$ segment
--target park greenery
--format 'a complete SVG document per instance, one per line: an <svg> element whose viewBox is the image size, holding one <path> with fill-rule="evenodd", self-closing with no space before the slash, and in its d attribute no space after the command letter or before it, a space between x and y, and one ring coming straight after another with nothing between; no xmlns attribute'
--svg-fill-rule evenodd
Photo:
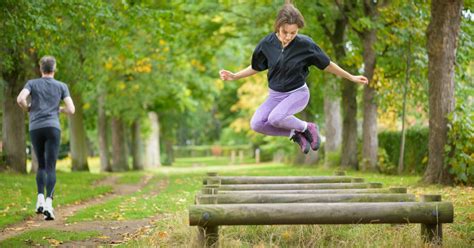
<svg viewBox="0 0 474 248"><path fill-rule="evenodd" d="M254 111L265 98L267 87L264 73L235 82L224 82L217 78L219 69L226 68L236 71L248 65L253 48L260 38L272 31L273 17L283 1L159 1L74 1L18 1L6 0L1 3L0 67L3 91L2 125L3 151L2 168L26 173L28 155L24 151L30 146L27 132L17 126L23 122L27 127L27 118L13 101L28 79L38 77L38 59L47 53L56 56L58 63L57 79L68 84L77 109L75 116L62 118L64 152L70 154L73 171L88 171L87 156L101 156L101 171L125 171L173 164L178 147L247 145L252 149L261 148L263 159L272 159L275 153L282 154L286 161L297 163L305 161L285 139L263 136L250 130L249 121ZM363 1L294 1L306 19L306 27L300 32L312 37L334 61L353 73L369 76L370 85L363 88L314 69L307 81L312 93L310 105L300 115L304 119L318 123L327 141L318 156L326 165L394 173L425 173L430 162L429 149L429 94L427 30L430 19L430 2L383 1L369 4ZM473 14L467 1L461 13L454 74L455 110L446 115L448 131L442 157L445 170L449 171L451 180L426 182L459 183L472 183L474 175L473 156L473 61ZM331 128L337 130L335 134L328 132Z"/></svg>
<svg viewBox="0 0 474 248"><path fill-rule="evenodd" d="M193 242L195 234L186 222L185 209L191 204L206 171L216 170L228 175L330 175L335 170L346 170L352 175L380 181L389 186L405 186L417 194L439 192L455 205L456 222L447 228L445 246L450 247L471 247L474 239L472 186L474 182L474 7L473 1L332 0L310 1L291 0L305 17L306 26L298 32L309 36L339 65L353 74L364 75L371 81L367 86L360 86L312 67L307 82L311 92L310 104L298 117L318 124L324 138L320 151L304 155L285 137L264 136L250 129L250 118L268 94L266 72L236 81L219 80L219 69L238 71L250 65L252 51L261 38L273 31L273 23L278 9L287 1L279 0L246 1L212 0L199 1L135 0L110 1L102 0L51 0L47 1L1 0L0 5L0 78L1 93L0 222L1 229L33 217L34 174L38 165L32 152L28 129L28 115L17 106L16 98L28 79L40 77L38 61L43 55L54 55L57 61L56 79L67 84L76 107L75 115L60 117L62 132L58 168L58 191L57 206L68 206L111 194L112 186L96 184L111 177L118 178L118 184L135 185L146 182L141 189L83 209L68 217L67 224L94 220L113 221L148 218L158 215L164 220L124 246L182 246ZM420 246L414 225L370 227L274 227L267 229L256 227L228 227L223 238L228 247L304 246L309 244L333 247ZM74 232L47 229L23 233L0 244L9 247L25 245L54 245L101 237L99 232ZM161 182L168 182L158 193L156 186Z"/></svg>
<svg viewBox="0 0 474 248"><path fill-rule="evenodd" d="M67 217L66 224L71 226L92 221L106 221L112 223L116 221L132 221L137 219L148 218L158 215L160 220L134 235L127 240L119 242L123 247L199 247L196 243L196 228L188 225L187 208L194 203L194 197L202 186L202 179L207 171L219 171L223 175L288 176L333 175L333 169L315 168L304 166L292 166L274 163L229 165L219 158L197 157L193 158L177 158L174 166L150 171L145 174L139 171L113 174L119 177L119 183L123 185L137 185L147 176L152 176L148 184L141 190L109 200L97 205L91 205ZM267 247L271 246L288 247L306 247L310 246L333 247L420 247L419 226L414 224L404 225L335 225L289 226L234 226L224 227L221 232L221 247ZM409 192L418 197L422 194L441 194L444 201L453 202L455 214L455 223L443 225L444 238L443 247L471 247L473 242L472 235L474 229L473 188L461 186L450 187L428 186L418 183L420 176L410 176L384 175L374 172L348 171L348 175L363 178L368 182L382 182L384 186L407 187ZM36 229L27 231L0 242L0 247L53 246L57 245L74 246L74 242L94 238L106 242L112 242L111 238L91 228L87 231L71 231L52 229ZM19 221L14 215L7 214L9 209L18 209L16 213L23 218L35 215L31 210L35 204L30 199L32 187L12 185L16 182L34 180L34 176L8 173L0 174L0 194L15 196L8 202L4 201L0 202L0 229ZM110 188L97 188L95 181L103 178L104 174L98 175L94 173L60 173L61 181L61 189L56 199L64 207L109 194ZM99 160L90 160L91 170L100 170ZM82 194L74 195L69 192L79 186ZM70 170L67 165L61 163L59 169L63 171ZM167 188L162 188L157 184L161 181L167 181ZM160 192L157 196L152 194L158 187ZM197 168L192 164L203 164Z"/></svg>

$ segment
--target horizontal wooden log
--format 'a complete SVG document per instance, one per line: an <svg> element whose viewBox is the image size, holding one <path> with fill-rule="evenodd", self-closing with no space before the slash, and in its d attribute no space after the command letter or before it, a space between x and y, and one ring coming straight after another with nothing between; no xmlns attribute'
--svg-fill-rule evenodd
<svg viewBox="0 0 474 248"><path fill-rule="evenodd" d="M412 202L416 201L415 195L411 194L222 194L218 195L196 195L196 204L233 204L256 203L307 203L330 202Z"/></svg>
<svg viewBox="0 0 474 248"><path fill-rule="evenodd" d="M214 177L208 177L203 179L203 185L210 184L210 180L214 181L218 179L220 180L220 184L285 184L308 183L336 183L363 182L363 178L357 178L345 176L218 176Z"/></svg>
<svg viewBox="0 0 474 248"><path fill-rule="evenodd" d="M381 188L383 184L379 183L318 183L316 184L242 184L222 185L219 187L219 191L223 190L227 191L238 190L297 190L320 189L343 189L366 188Z"/></svg>
<svg viewBox="0 0 474 248"><path fill-rule="evenodd" d="M195 226L244 225L268 225L313 224L368 224L391 223L422 223L426 224L445 223L453 223L453 205L449 202L386 202L384 203L296 203L260 204L239 204L217 205L200 205L190 206L189 211L189 221L191 226Z"/></svg>
<svg viewBox="0 0 474 248"><path fill-rule="evenodd" d="M220 194L348 194L371 193L406 193L406 187L404 192L401 191L402 188L395 188L395 191L391 188L371 188L367 189L331 189L309 190L243 190L239 191L235 190L234 191L220 190L217 192Z"/></svg>

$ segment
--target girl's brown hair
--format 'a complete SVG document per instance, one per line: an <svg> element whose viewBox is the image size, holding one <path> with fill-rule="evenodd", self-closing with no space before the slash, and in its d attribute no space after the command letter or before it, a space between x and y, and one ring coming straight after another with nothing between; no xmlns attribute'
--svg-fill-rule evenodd
<svg viewBox="0 0 474 248"><path fill-rule="evenodd" d="M300 12L295 6L289 2L291 1L286 1L286 2L283 6L279 11L276 19L274 25L275 32L278 32L280 27L283 25L288 24L296 24L299 28L303 28L305 24L304 22L304 18Z"/></svg>

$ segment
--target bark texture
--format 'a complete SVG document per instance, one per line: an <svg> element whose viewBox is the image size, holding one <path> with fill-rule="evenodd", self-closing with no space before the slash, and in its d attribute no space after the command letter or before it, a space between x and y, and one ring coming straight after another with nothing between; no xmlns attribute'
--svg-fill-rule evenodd
<svg viewBox="0 0 474 248"><path fill-rule="evenodd" d="M4 169L10 170L22 173L26 173L26 135L27 129L25 129L25 114L17 104L16 100L25 83L25 79L22 72L22 61L14 61L15 67L11 71L2 73L2 76L5 81L3 89L3 109L2 132L2 137L3 153L5 156L5 165L3 165Z"/></svg>
<svg viewBox="0 0 474 248"><path fill-rule="evenodd" d="M363 53L364 65L364 74L369 81L369 85L364 87L363 98L363 142L362 157L365 163L366 169L375 171L377 168L377 153L378 147L377 124L377 114L376 91L374 87L373 77L376 64L376 52L374 47L377 39L377 29L371 29L369 30L365 30L362 35L362 41L364 49ZM364 3L364 12L372 21L376 21L379 14L377 8L377 3L365 0Z"/></svg>
<svg viewBox="0 0 474 248"><path fill-rule="evenodd" d="M108 172L112 171L110 160L109 146L108 135L108 122L107 117L105 111L105 96L101 93L98 98L98 134L99 150L101 167L101 171L108 171Z"/></svg>
<svg viewBox="0 0 474 248"><path fill-rule="evenodd" d="M132 135L132 155L133 161L132 168L135 170L143 170L144 167L143 162L143 154L141 134L141 126L139 120L135 120L131 127Z"/></svg>
<svg viewBox="0 0 474 248"><path fill-rule="evenodd" d="M112 171L125 171L129 170L128 162L127 159L128 155L126 151L125 136L125 132L123 123L121 119L117 117L112 117L112 148L113 146L112 153Z"/></svg>
<svg viewBox="0 0 474 248"><path fill-rule="evenodd" d="M445 155L444 148L447 143L447 115L454 110L455 105L454 90L454 70L456 56L457 40L460 27L461 13L463 4L463 0L433 0L431 3L431 19L427 31L427 46L429 61L428 69L429 91L429 154L428 165L424 175L424 181L430 183L453 184L453 178L447 165L445 167Z"/></svg>
<svg viewBox="0 0 474 248"><path fill-rule="evenodd" d="M75 113L69 116L70 138L70 144L72 164L72 171L89 171L88 163L87 159L88 153L87 146L86 135L83 118L84 118L83 111L83 107L82 98L79 93L72 92L71 96L74 102L75 108Z"/></svg>

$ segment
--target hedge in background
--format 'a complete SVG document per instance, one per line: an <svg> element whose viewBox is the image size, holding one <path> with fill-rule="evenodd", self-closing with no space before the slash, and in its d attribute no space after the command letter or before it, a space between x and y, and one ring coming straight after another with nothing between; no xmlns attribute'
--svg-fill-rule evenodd
<svg viewBox="0 0 474 248"><path fill-rule="evenodd" d="M445 147L446 159L445 163L450 165L450 173L453 174L457 183L462 183L470 185L474 185L474 114L472 111L472 107L468 107L461 104L456 107L456 108L448 117L449 124L448 125L449 130L448 133L448 143Z"/></svg>
<svg viewBox="0 0 474 248"><path fill-rule="evenodd" d="M406 134L404 164L405 172L420 174L424 172L426 168L428 153L428 133L429 131L427 127L416 127L407 130ZM384 149L388 156L389 160L393 165L398 166L398 164L400 153L401 132L397 131L386 131L378 134L379 143L379 147Z"/></svg>

